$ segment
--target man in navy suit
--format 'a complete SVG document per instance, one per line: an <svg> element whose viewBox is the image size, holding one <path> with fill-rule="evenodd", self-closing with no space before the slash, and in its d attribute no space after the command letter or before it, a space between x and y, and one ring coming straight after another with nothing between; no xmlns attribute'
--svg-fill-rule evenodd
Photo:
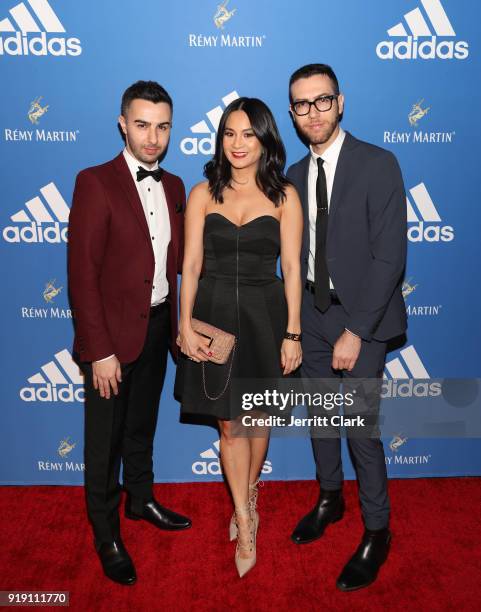
<svg viewBox="0 0 481 612"><path fill-rule="evenodd" d="M357 139L339 126L345 105L335 73L328 65L312 64L299 69L290 77L289 90L291 115L299 136L310 148L308 155L289 168L287 175L297 188L302 201L304 213L304 232L302 255L302 276L305 287L302 310L303 348L302 376L306 378L330 379L361 392L357 399L357 407L364 405L371 417L369 433L348 434L348 442L359 484L359 494L365 529L361 543L340 574L336 584L343 592L359 589L373 582L387 557L391 539L389 528L390 509L384 452L377 423L380 399L380 383L384 367L387 341L404 333L406 326L406 314L401 290L406 258L406 202L403 181L397 160L390 152ZM312 441L321 494L314 508L298 524L291 537L296 544L308 543L321 537L327 525L342 519L344 509L340 437L313 434ZM344 414L356 414L356 402L354 409L344 405Z"/></svg>

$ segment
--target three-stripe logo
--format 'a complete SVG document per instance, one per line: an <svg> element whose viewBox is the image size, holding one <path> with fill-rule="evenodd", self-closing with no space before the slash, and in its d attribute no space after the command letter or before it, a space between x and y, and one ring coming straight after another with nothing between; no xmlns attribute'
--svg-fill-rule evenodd
<svg viewBox="0 0 481 612"><path fill-rule="evenodd" d="M186 155L195 155L199 153L206 155L213 155L215 151L215 137L224 109L219 105L209 110L206 114L207 120L202 120L190 127L190 131L194 134L205 135L204 137L187 137L182 140L180 144L181 151ZM226 108L234 100L240 97L235 90L222 97L222 102Z"/></svg>
<svg viewBox="0 0 481 612"><path fill-rule="evenodd" d="M47 0L27 0L29 7L22 1L9 10L10 16L0 20L0 55L5 55L17 56L24 55L43 56L47 55L58 56L79 56L82 52L81 43L78 38L61 36L51 36L51 34L65 34L66 30L55 12Z"/></svg>
<svg viewBox="0 0 481 612"><path fill-rule="evenodd" d="M399 356L387 362L385 368L384 378L403 379L409 379L411 376L420 379L429 379L430 377L414 346L410 345L400 351Z"/></svg>
<svg viewBox="0 0 481 612"><path fill-rule="evenodd" d="M4 240L10 243L18 243L22 242L29 243L56 243L67 242L67 226L70 210L63 197L54 183L50 182L39 190L45 201L43 201L38 195L25 203L25 208L12 215L10 219L16 224L22 224L4 227L3 234Z"/></svg>
<svg viewBox="0 0 481 612"><path fill-rule="evenodd" d="M413 345L410 345L399 351L399 356L389 360L385 365L382 388L381 397L386 398L425 397L434 397L439 395L442 390L440 382L428 382L431 378L421 358Z"/></svg>
<svg viewBox="0 0 481 612"><path fill-rule="evenodd" d="M431 59L465 59L469 54L469 44L465 41L457 41L453 40L456 34L449 18L440 0L420 0L424 14L418 6L404 15L405 24L402 21L387 30L387 34L394 39L401 39L398 43L392 40L380 42L375 49L379 58L385 60L399 59L403 60L420 59L426 60ZM437 39L442 36L442 40Z"/></svg>
<svg viewBox="0 0 481 612"><path fill-rule="evenodd" d="M454 238L454 230L452 226L442 225L442 220L424 183L422 182L409 190L410 197L406 197L408 229L408 239L412 242L451 242Z"/></svg>
<svg viewBox="0 0 481 612"><path fill-rule="evenodd" d="M23 387L20 391L20 397L23 401L30 402L38 401L41 402L84 402L83 377L78 367L73 360L71 354L66 348L54 354L54 359L41 366L40 371L28 378L28 382L31 386Z"/></svg>

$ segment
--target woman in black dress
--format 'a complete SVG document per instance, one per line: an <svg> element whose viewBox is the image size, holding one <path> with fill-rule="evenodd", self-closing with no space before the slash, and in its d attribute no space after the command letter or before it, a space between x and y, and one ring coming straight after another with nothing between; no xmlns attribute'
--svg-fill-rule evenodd
<svg viewBox="0 0 481 612"><path fill-rule="evenodd" d="M220 452L223 469L233 497L235 512L230 525L231 540L237 538L235 561L240 577L255 565L255 542L258 524L256 506L258 477L267 452L268 431L261 437L238 434L239 421L246 413L230 394L228 381L265 378L277 379L296 370L301 363L300 324L301 289L300 254L302 235L302 211L297 193L284 176L285 151L272 114L263 102L254 98L238 98L225 109L218 130L215 156L205 167L206 182L195 185L189 197L185 221L185 248L181 292L179 345L182 353L177 372L175 394L180 399L183 413L217 416L220 432ZM208 341L191 329L193 317L237 336L235 350L225 365L210 364ZM276 275L277 259L280 254L284 282Z"/></svg>

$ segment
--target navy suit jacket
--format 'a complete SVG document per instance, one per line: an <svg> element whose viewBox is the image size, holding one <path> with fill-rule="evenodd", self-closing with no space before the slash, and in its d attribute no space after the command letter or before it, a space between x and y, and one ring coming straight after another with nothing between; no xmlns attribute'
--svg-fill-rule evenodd
<svg viewBox="0 0 481 612"><path fill-rule="evenodd" d="M346 132L336 169L329 210L326 254L328 271L340 300L349 316L346 327L363 339L384 341L402 334L407 328L406 312L402 292L407 246L407 214L405 190L399 165L393 154L381 148L361 141ZM309 246L308 187L309 154L288 168L287 175L298 191L302 203L304 215L304 230L301 257L301 270L303 282L307 279Z"/></svg>

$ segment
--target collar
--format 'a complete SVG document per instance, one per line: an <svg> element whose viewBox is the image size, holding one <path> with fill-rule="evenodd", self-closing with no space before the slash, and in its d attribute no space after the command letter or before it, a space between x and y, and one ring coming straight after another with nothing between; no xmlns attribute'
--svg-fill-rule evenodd
<svg viewBox="0 0 481 612"><path fill-rule="evenodd" d="M317 160L320 156L328 165L335 165L339 156L341 148L345 138L346 134L344 130L339 126L339 132L336 138L332 144L323 152L322 156L314 152L311 144L310 148L311 158L311 162L317 165Z"/></svg>
<svg viewBox="0 0 481 612"><path fill-rule="evenodd" d="M123 153L125 159L129 168L132 177L136 180L137 173L139 166L144 168L149 171L154 170L158 168L158 161L152 168L148 167L145 163L141 162L133 156L130 153L125 147Z"/></svg>

